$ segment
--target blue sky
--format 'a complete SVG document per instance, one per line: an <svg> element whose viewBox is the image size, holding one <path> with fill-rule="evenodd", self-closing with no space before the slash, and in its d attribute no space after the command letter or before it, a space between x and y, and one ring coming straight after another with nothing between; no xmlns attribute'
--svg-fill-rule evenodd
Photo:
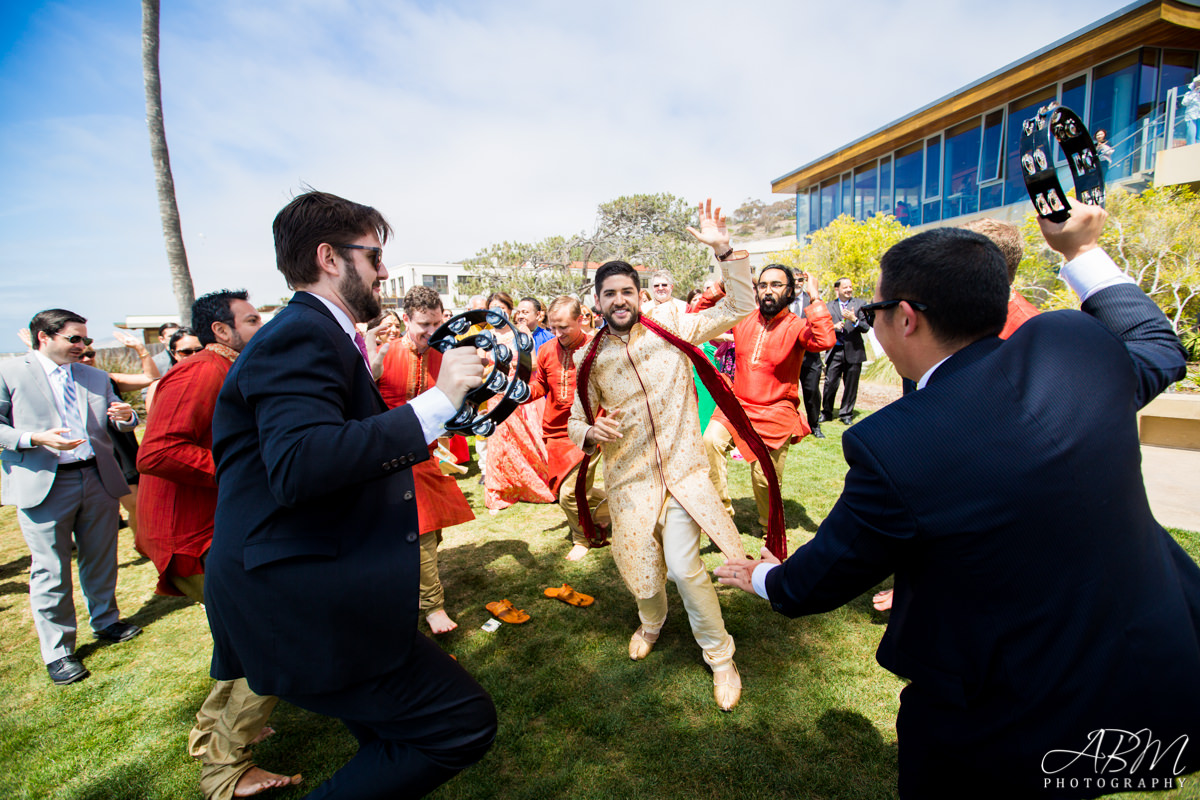
<svg viewBox="0 0 1200 800"><path fill-rule="evenodd" d="M275 268L269 224L278 210L306 184L377 206L398 231L385 253L386 263L458 260L495 241L531 240L590 228L597 204L624 194L665 191L699 200L709 194L732 209L747 197L769 199L771 180L1124 6L1121 2L1070 3L860 0L848 16L844 4L799 0L747 0L739 4L618 0L601 3L363 0L164 0L161 21L161 65L167 133L188 256L197 292L245 286L259 304L288 294ZM42 307L63 306L89 317L91 334L106 339L113 323L130 314L174 313L148 146L141 67L140 4L131 0L0 3L0 352L20 349L14 332Z"/></svg>

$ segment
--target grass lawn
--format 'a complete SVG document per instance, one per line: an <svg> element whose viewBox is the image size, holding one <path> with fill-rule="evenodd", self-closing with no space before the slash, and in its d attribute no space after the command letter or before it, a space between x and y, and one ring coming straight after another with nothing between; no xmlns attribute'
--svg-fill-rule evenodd
<svg viewBox="0 0 1200 800"><path fill-rule="evenodd" d="M793 621L772 613L764 602L724 586L718 589L745 686L741 705L731 714L720 713L712 698L711 679L672 587L669 621L650 658L631 663L625 649L638 620L635 606L605 549L575 564L564 561L566 525L557 507L524 504L447 531L441 559L448 610L461 627L438 641L492 693L501 719L498 739L486 758L432 795L438 798L597 798L842 798L856 800L896 796L896 716L902 681L878 666L873 657L887 618L870 607L870 592L832 613ZM81 628L79 652L93 676L71 687L52 687L40 659L27 599L29 557L10 506L0 517L0 799L198 798L198 765L185 755L186 737L196 710L209 691L210 640L203 609L183 599L154 596L154 566L136 554L128 531L122 531L118 596L124 617L146 628L144 634L128 643L102 646L90 638L81 594L76 593ZM281 703L271 721L279 733L256 748L257 763L273 771L305 774L306 788L268 794L281 799L298 797L324 780L354 752L355 742L340 724ZM789 453L784 491L791 549L809 539L838 496L844 474L839 425L831 424L825 441L808 438ZM729 472L740 530L754 530L756 517L746 465L732 461ZM530 622L487 633L479 627L490 618L484 603L507 598L531 614ZM565 582L597 598L593 606L580 610L543 596L542 589ZM475 469L458 482L477 510L484 507ZM1200 774L1175 793L1122 797L1200 797ZM1200 559L1200 534L1172 531L1194 558ZM710 570L723 560L711 545L703 554ZM312 659L323 658L321 642L313 641ZM757 539L745 536L748 551L757 552Z"/></svg>

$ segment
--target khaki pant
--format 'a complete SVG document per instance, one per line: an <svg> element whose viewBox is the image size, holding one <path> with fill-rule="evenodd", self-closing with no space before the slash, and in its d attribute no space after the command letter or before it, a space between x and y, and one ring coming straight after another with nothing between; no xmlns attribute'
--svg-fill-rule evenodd
<svg viewBox="0 0 1200 800"><path fill-rule="evenodd" d="M726 510L732 515L733 509L727 483L727 454L734 446L732 435L725 425L715 420L710 422L704 433L703 437L710 467L710 477ZM757 460L751 464L751 482L757 508L759 525L766 529L768 523L770 503L768 482L760 464ZM778 479L782 482L790 442L785 442L780 448L769 451Z"/></svg>
<svg viewBox="0 0 1200 800"><path fill-rule="evenodd" d="M419 609L427 615L444 609L444 593L440 578L437 549L443 540L442 531L438 529L421 535L419 540L420 548Z"/></svg>
<svg viewBox="0 0 1200 800"><path fill-rule="evenodd" d="M590 544L580 525L576 492L576 484L578 469L578 464L561 482L558 493L558 502L564 513L570 530L570 537L573 544L588 547ZM601 454L597 451L590 459L585 483L587 502L595 525L609 525L611 521L608 509L606 494L603 488L597 489L594 485Z"/></svg>
<svg viewBox="0 0 1200 800"><path fill-rule="evenodd" d="M715 669L731 662L735 651L734 639L726 631L717 594L699 553L702 532L698 525L674 498L669 497L654 533L661 540L669 578L674 582L683 602L694 638L703 651L705 662ZM660 632L667 615L667 595L664 587L651 598L637 601L639 617L645 630L652 634Z"/></svg>
<svg viewBox="0 0 1200 800"><path fill-rule="evenodd" d="M196 716L196 724L188 736L188 753L202 762L200 785L203 795L210 800L228 800L233 797L237 782L244 773L254 766L249 749L250 742L258 736L278 701L275 696L261 696L254 693L244 678L231 681L217 681ZM203 574L171 579L174 586L195 602L203 602Z"/></svg>

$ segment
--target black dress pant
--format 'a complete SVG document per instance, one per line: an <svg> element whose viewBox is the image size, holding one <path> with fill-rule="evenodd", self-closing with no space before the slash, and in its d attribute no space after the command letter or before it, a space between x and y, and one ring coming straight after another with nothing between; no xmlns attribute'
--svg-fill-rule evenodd
<svg viewBox="0 0 1200 800"><path fill-rule="evenodd" d="M821 354L812 352L806 352L802 362L799 378L799 386L809 428L814 430L818 427L821 405L821 375L822 365Z"/></svg>
<svg viewBox="0 0 1200 800"><path fill-rule="evenodd" d="M823 398L823 413L826 418L832 419L832 409L840 381L844 385L838 416L846 424L851 421L856 400L859 379L862 363L851 364L846 362L845 347L839 346L831 350L826 362L826 374Z"/></svg>
<svg viewBox="0 0 1200 800"><path fill-rule="evenodd" d="M324 694L283 696L287 701L306 710L340 719L360 744L356 755L306 798L388 798L420 798L484 756L494 740L497 728L496 712L489 695L458 663L422 634L416 633L409 657L399 669L345 689Z"/></svg>

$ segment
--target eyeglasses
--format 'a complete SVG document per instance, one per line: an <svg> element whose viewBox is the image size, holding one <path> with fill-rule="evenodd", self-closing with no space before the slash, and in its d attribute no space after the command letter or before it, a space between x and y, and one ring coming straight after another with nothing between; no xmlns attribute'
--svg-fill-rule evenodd
<svg viewBox="0 0 1200 800"><path fill-rule="evenodd" d="M362 250L370 253L370 262L374 268L378 269L382 261L382 247L356 245L352 244L332 244L332 247Z"/></svg>
<svg viewBox="0 0 1200 800"><path fill-rule="evenodd" d="M656 283L652 284L652 288L667 288L672 285L668 283Z"/></svg>
<svg viewBox="0 0 1200 800"><path fill-rule="evenodd" d="M875 319L875 312L892 308L897 306L902 302L907 302L912 308L923 312L928 310L928 305L920 302L902 299L889 300L881 301L861 306L859 310L863 315L869 325L873 326Z"/></svg>
<svg viewBox="0 0 1200 800"><path fill-rule="evenodd" d="M203 351L204 347L199 347L195 348L187 348L177 349L173 351L176 355L192 356Z"/></svg>
<svg viewBox="0 0 1200 800"><path fill-rule="evenodd" d="M88 350L83 353L81 357L86 359L90 359L96 357L96 351L92 350Z"/></svg>
<svg viewBox="0 0 1200 800"><path fill-rule="evenodd" d="M774 281L776 282L761 282L757 283L757 288L760 290L772 289L777 290L782 290L788 285L782 282Z"/></svg>
<svg viewBox="0 0 1200 800"><path fill-rule="evenodd" d="M95 339L78 335L71 335L69 336L61 333L57 333L53 335L64 337L70 344L77 344L82 343L86 345L91 345Z"/></svg>

